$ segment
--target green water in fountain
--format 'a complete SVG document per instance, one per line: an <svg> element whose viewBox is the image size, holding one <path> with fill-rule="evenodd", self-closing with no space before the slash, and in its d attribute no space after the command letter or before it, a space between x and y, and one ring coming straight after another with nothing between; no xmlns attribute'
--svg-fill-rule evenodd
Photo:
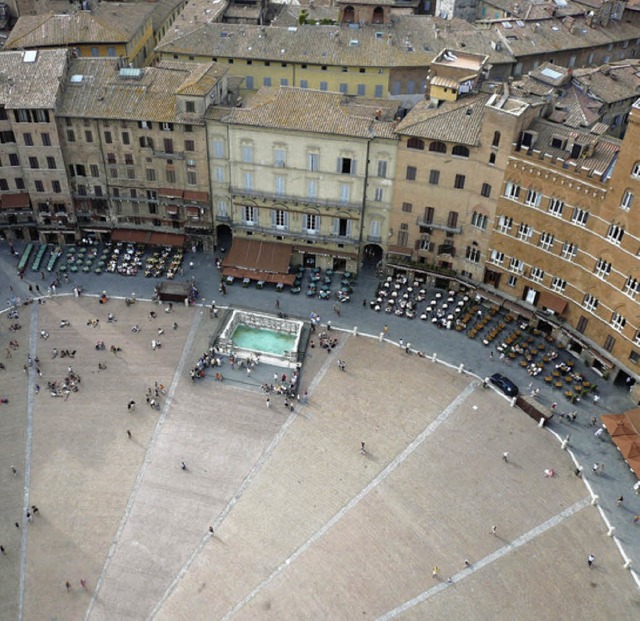
<svg viewBox="0 0 640 621"><path fill-rule="evenodd" d="M290 351L295 347L296 336L262 328L256 328L244 325L238 325L233 332L232 339L234 346L238 348L282 356L286 352Z"/></svg>

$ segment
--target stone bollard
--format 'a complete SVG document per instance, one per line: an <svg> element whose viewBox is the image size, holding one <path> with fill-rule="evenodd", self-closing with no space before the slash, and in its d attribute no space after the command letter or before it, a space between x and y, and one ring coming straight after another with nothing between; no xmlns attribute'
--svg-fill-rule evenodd
<svg viewBox="0 0 640 621"><path fill-rule="evenodd" d="M631 560L628 560L624 563L623 568L626 569L630 569L631 567Z"/></svg>
<svg viewBox="0 0 640 621"><path fill-rule="evenodd" d="M384 332L380 332L379 337L379 342L381 342L382 344L384 337Z"/></svg>
<svg viewBox="0 0 640 621"><path fill-rule="evenodd" d="M543 417L542 416L538 422L538 426L539 428L543 428L545 424L545 418Z"/></svg>
<svg viewBox="0 0 640 621"><path fill-rule="evenodd" d="M461 374L463 373L464 365L465 364L461 363L458 368L458 373Z"/></svg>
<svg viewBox="0 0 640 621"><path fill-rule="evenodd" d="M354 326L353 331L353 336L357 336L358 334L358 330L357 326Z"/></svg>
<svg viewBox="0 0 640 621"><path fill-rule="evenodd" d="M185 307L188 307L189 305L189 300L190 299L186 298L185 297L184 302Z"/></svg>
<svg viewBox="0 0 640 621"><path fill-rule="evenodd" d="M516 403L516 397L512 397L510 401L510 405L511 407L515 407Z"/></svg>
<svg viewBox="0 0 640 621"><path fill-rule="evenodd" d="M435 351L432 356L432 362L436 363L435 362L437 361L437 354Z"/></svg>
<svg viewBox="0 0 640 621"><path fill-rule="evenodd" d="M598 495L594 495L592 498L590 505L595 506L597 505L599 500L599 496Z"/></svg>
<svg viewBox="0 0 640 621"><path fill-rule="evenodd" d="M615 527L611 526L608 531L606 536L613 537L615 533Z"/></svg>
<svg viewBox="0 0 640 621"><path fill-rule="evenodd" d="M568 439L564 439L561 444L561 449L565 451L568 445Z"/></svg>

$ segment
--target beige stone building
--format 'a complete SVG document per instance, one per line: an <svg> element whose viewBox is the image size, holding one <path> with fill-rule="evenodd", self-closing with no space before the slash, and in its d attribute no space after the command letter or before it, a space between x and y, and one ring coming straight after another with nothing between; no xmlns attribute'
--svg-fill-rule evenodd
<svg viewBox="0 0 640 621"><path fill-rule="evenodd" d="M393 131L397 105L387 101L359 99L336 93L282 87L278 89L263 89L247 101L243 108L213 108L208 115L208 129L212 190L218 244L229 244L230 238L283 244L290 250L292 265L316 266L324 269L357 272L364 253L380 260L386 248L389 214L392 202L392 176L395 169L396 138Z"/></svg>
<svg viewBox="0 0 640 621"><path fill-rule="evenodd" d="M638 295L640 288L640 266L638 255L640 232L634 212L640 187L640 160L637 147L640 136L640 109L637 103L632 109L628 130L623 142L538 119L522 133L507 164L491 238L491 249L484 280L494 285L504 295L535 312L539 326L559 337L575 355L583 357L596 371L621 383L637 381L640 376L637 365L640 360L640 325L638 321Z"/></svg>
<svg viewBox="0 0 640 621"><path fill-rule="evenodd" d="M22 52L0 52L0 230L9 239L35 239L46 236L48 231L55 231L61 240L72 240L75 228L75 218L56 119L56 112L61 95L61 83L66 71L68 56L67 50L35 50Z"/></svg>
<svg viewBox="0 0 640 621"><path fill-rule="evenodd" d="M212 232L206 136L204 118L207 108L224 100L226 93L225 69L213 63L199 65L170 62L142 69L119 67L118 62L108 59L77 59L71 63L59 108L58 119L80 232L133 241L165 241L182 245L186 239L209 248Z"/></svg>

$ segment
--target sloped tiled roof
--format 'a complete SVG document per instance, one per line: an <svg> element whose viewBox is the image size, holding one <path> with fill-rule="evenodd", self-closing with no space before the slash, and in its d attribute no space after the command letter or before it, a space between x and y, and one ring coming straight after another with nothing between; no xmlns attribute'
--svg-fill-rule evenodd
<svg viewBox="0 0 640 621"><path fill-rule="evenodd" d="M99 4L93 12L80 10L64 14L55 14L27 15L19 17L5 44L5 49L26 48L37 48L59 46L70 46L86 43L128 43L133 35L152 13L154 5L146 3L107 3Z"/></svg>
<svg viewBox="0 0 640 621"><path fill-rule="evenodd" d="M394 118L398 108L397 102L356 98L339 93L289 87L263 88L247 100L243 108L211 108L207 116L229 124L298 131L359 138L384 138L395 139L394 130ZM379 112L380 121L374 118Z"/></svg>
<svg viewBox="0 0 640 621"><path fill-rule="evenodd" d="M60 116L111 119L146 120L151 121L203 124L202 118L194 114L182 114L178 112L176 95L184 87L189 95L198 90L194 73L207 81L212 78L205 69L214 65L172 62L162 67L148 67L143 70L139 79L132 78L124 79L119 76L117 60L105 58L95 59L76 59L71 63L58 114ZM73 76L82 76L81 81Z"/></svg>
<svg viewBox="0 0 640 621"><path fill-rule="evenodd" d="M189 65L190 73L186 78L180 87L176 90L176 94L191 96L203 96L209 93L215 86L223 75L228 72L228 68L217 63L199 63L197 64ZM164 61L156 65L160 68L170 69L184 71L186 63L173 61Z"/></svg>
<svg viewBox="0 0 640 621"><path fill-rule="evenodd" d="M52 50L39 50L26 53L21 51L8 51L0 52L0 103L8 108L30 108L55 109L62 82L64 78L68 55L67 50L59 49ZM25 62L25 54L36 57L33 62Z"/></svg>
<svg viewBox="0 0 640 621"><path fill-rule="evenodd" d="M578 69L574 70L574 80L579 83L581 87L602 101L608 103L612 103L640 96L640 60L631 59L595 68Z"/></svg>
<svg viewBox="0 0 640 621"><path fill-rule="evenodd" d="M356 29L345 26L302 25L288 28L274 26L263 27L244 24L210 23L194 27L190 25L183 27L177 22L156 48L157 52L223 58L241 58L282 62L295 62L321 65L367 67L427 67L431 61L443 48L458 49L489 56L489 62L495 64L515 62L508 50L497 51L492 48L489 33L461 20L443 20L429 16L396 17L393 23L368 26Z"/></svg>
<svg viewBox="0 0 640 621"><path fill-rule="evenodd" d="M428 101L420 101L396 127L396 133L428 139L474 146L479 145L479 137L486 103L490 96L484 93L466 96L455 102L444 102L438 107L431 107Z"/></svg>
<svg viewBox="0 0 640 621"><path fill-rule="evenodd" d="M555 109L550 116L551 120L562 123L570 127L576 128L583 127L590 127L599 120L602 116L601 112L602 104L579 89L574 86L563 89L562 94L556 102Z"/></svg>

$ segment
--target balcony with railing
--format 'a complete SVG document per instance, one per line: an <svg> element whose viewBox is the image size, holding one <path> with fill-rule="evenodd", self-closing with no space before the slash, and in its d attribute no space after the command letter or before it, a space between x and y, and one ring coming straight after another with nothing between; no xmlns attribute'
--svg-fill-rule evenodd
<svg viewBox="0 0 640 621"><path fill-rule="evenodd" d="M362 210L362 202L342 201L338 199L334 199L314 198L268 192L251 189L232 187L230 192L234 196L250 197L252 198L284 203L292 203L297 206L307 206L312 207L316 206L333 207L337 209L343 209Z"/></svg>
<svg viewBox="0 0 640 621"><path fill-rule="evenodd" d="M456 223L454 224L450 222L438 222L430 221L423 216L419 216L416 223L420 228L424 229L439 230L443 231L447 233L458 234L462 234L463 230L461 226Z"/></svg>
<svg viewBox="0 0 640 621"><path fill-rule="evenodd" d="M454 246L450 244L442 244L437 246L437 255L447 255L453 258L456 254L456 250Z"/></svg>
<svg viewBox="0 0 640 621"><path fill-rule="evenodd" d="M247 231L273 236L280 236L289 238L293 241L315 241L324 244L358 245L359 241L357 238L344 236L315 234L304 231L294 231L289 229L271 228L240 222L236 222L232 224L232 229L242 231Z"/></svg>

